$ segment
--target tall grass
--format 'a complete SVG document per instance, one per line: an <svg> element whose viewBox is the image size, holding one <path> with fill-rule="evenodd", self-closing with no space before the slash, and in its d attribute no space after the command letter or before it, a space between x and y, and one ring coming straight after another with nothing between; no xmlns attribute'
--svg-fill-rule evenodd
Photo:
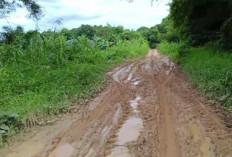
<svg viewBox="0 0 232 157"><path fill-rule="evenodd" d="M0 45L0 111L5 113L3 115L9 115L12 113L17 113L21 119L28 120L28 115L35 113L39 115L55 114L61 110L67 107L71 104L70 100L80 101L89 98L103 86L107 79L105 72L112 68L117 64L122 62L127 59L145 55L148 51L149 47L146 41L141 38L130 40L121 40L111 46L106 47L103 49L99 48L99 44L83 36L68 40L65 36L60 33L47 33L43 34L36 34L27 42L19 37L13 44L4 44ZM0 115L0 145L1 143L1 135L5 135L10 132L6 130L6 127L1 128L1 124L5 126L5 119L3 123ZM5 133L1 134L4 130Z"/></svg>
<svg viewBox="0 0 232 157"><path fill-rule="evenodd" d="M216 100L229 110L232 111L232 53L217 49L208 47L208 46L196 48L189 48L183 49L181 44L176 43L174 44L163 43L159 45L159 49L161 53L167 54L171 56L175 56L174 59L180 63L184 68L194 83L197 85L204 95L211 99Z"/></svg>

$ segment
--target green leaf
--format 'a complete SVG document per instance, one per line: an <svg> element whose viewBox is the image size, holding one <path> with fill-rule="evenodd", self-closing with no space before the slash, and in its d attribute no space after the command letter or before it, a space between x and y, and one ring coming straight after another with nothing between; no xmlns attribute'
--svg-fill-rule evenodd
<svg viewBox="0 0 232 157"><path fill-rule="evenodd" d="M3 124L1 124L0 127L0 129L5 130L7 130L8 132L9 128L7 125Z"/></svg>
<svg viewBox="0 0 232 157"><path fill-rule="evenodd" d="M19 115L15 113L12 113L8 116L11 118L17 118Z"/></svg>
<svg viewBox="0 0 232 157"><path fill-rule="evenodd" d="M0 135L6 133L6 131L4 130L0 130Z"/></svg>
<svg viewBox="0 0 232 157"><path fill-rule="evenodd" d="M7 132L4 130L0 130L0 134L3 134Z"/></svg>

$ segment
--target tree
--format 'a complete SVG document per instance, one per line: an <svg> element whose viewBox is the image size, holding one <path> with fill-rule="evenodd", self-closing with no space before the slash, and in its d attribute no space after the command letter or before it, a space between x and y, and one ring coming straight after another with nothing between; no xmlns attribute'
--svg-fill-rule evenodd
<svg viewBox="0 0 232 157"><path fill-rule="evenodd" d="M95 28L90 25L81 25L77 30L77 35L80 36L85 36L90 39L92 39L96 31L97 30L93 29Z"/></svg>
<svg viewBox="0 0 232 157"><path fill-rule="evenodd" d="M25 7L29 12L29 17L30 17L37 20L41 18L42 14L42 12L41 7L34 1L36 0L10 0L12 1L6 0L0 0L0 18L6 18L11 12L16 11L17 8L20 8Z"/></svg>
<svg viewBox="0 0 232 157"><path fill-rule="evenodd" d="M139 27L141 28L137 29L137 33L138 32L142 34L144 38L148 39L149 37L149 33L150 29L146 27Z"/></svg>
<svg viewBox="0 0 232 157"><path fill-rule="evenodd" d="M206 43L206 42L218 40L220 38L221 32L220 33L221 28L226 20L228 20L232 15L232 1L230 0L173 0L170 6L170 15L173 21L175 27L179 30L180 34L184 34L191 41L193 45L201 45Z"/></svg>
<svg viewBox="0 0 232 157"><path fill-rule="evenodd" d="M1 38L3 42L4 40L4 43L8 44L13 43L16 39L16 37L24 34L24 31L22 27L21 26L17 26L14 30L13 28L8 26L4 26L3 28L4 32L1 33Z"/></svg>

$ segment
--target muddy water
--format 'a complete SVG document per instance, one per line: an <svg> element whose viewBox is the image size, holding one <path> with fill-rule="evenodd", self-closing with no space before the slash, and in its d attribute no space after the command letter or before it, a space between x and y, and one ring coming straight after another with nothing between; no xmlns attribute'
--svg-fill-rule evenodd
<svg viewBox="0 0 232 157"><path fill-rule="evenodd" d="M136 81L132 84L135 86L136 86L142 81L139 80L137 81Z"/></svg>
<svg viewBox="0 0 232 157"><path fill-rule="evenodd" d="M141 118L134 117L130 117L123 125L121 129L119 130L117 142L116 144L117 146L111 150L111 154L107 156L110 157L132 157L134 156L129 150L126 145L126 143L131 142L137 140L140 134L140 133L143 129L143 122Z"/></svg>
<svg viewBox="0 0 232 157"><path fill-rule="evenodd" d="M123 125L118 134L118 140L117 144L120 145L124 145L128 142L134 141L135 140L139 137L140 133L141 130L142 132L143 126L143 122L141 118L134 117L130 117Z"/></svg>
<svg viewBox="0 0 232 157"><path fill-rule="evenodd" d="M110 157L131 157L135 156L131 153L130 152L126 145L129 141L130 142L137 140L140 134L140 133L143 129L143 120L135 115L140 112L139 111L137 108L139 99L140 101L141 99L142 98L138 95L135 99L130 101L130 104L133 110L133 116L129 117L122 126L119 131L118 134L116 145L116 147L111 150L111 154L107 156Z"/></svg>
<svg viewBox="0 0 232 157"><path fill-rule="evenodd" d="M126 76L128 72L129 73L131 70L133 66L133 64L132 64L128 66L126 66L116 71L112 76L112 77L114 80L115 81L119 83L120 83L120 81L124 76L125 78L125 74Z"/></svg>
<svg viewBox="0 0 232 157"><path fill-rule="evenodd" d="M138 96L135 98L135 100L130 101L130 104L133 109L134 114L135 113L138 113L139 112L137 108L138 104L138 101L142 99L140 98L142 97Z"/></svg>

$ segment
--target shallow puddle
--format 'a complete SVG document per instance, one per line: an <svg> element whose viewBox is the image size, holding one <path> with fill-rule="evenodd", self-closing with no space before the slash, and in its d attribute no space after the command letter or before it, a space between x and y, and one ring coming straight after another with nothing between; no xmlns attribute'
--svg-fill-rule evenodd
<svg viewBox="0 0 232 157"><path fill-rule="evenodd" d="M139 112L137 108L139 100L141 100L141 97L138 95L134 100L130 101L130 104L133 109L134 116L130 117L125 122L120 129L118 133L117 140L116 144L117 146L111 150L111 154L106 157L133 157L134 155L130 153L130 152L127 146L126 147L126 143L131 142L137 140L143 128L143 120L140 118L136 117L136 113L138 113ZM117 110L121 110L121 106L117 108L119 109Z"/></svg>
<svg viewBox="0 0 232 157"><path fill-rule="evenodd" d="M130 81L133 77L133 76L137 69L137 67L134 67L130 72L128 76L127 81Z"/></svg>
<svg viewBox="0 0 232 157"><path fill-rule="evenodd" d="M143 122L141 118L133 117L130 118L124 123L122 127L119 131L118 135L118 139L117 144L120 145L124 145L128 142L130 142L135 140L139 137L141 130L142 132L143 126Z"/></svg>
<svg viewBox="0 0 232 157"><path fill-rule="evenodd" d="M63 144L60 146L58 146L51 154L50 153L48 157L70 157L72 154L74 150L74 148L69 143L65 143Z"/></svg>
<svg viewBox="0 0 232 157"><path fill-rule="evenodd" d="M120 69L117 70L112 76L114 81L118 82L119 84L120 82L120 81L122 78L123 77L128 73L130 72L133 66L133 64L129 65Z"/></svg>
<svg viewBox="0 0 232 157"><path fill-rule="evenodd" d="M141 98L140 96L137 96L134 100L130 101L130 104L133 109L134 114L135 113L138 113L139 112L137 108L138 104L138 101L142 99Z"/></svg>
<svg viewBox="0 0 232 157"><path fill-rule="evenodd" d="M132 85L136 86L142 81L139 80L132 83L134 84Z"/></svg>
<svg viewBox="0 0 232 157"><path fill-rule="evenodd" d="M130 117L123 125L121 129L119 131L116 145L118 145L118 146L112 149L110 155L107 156L110 157L133 157L133 154L130 153L128 148L124 145L128 142L131 142L137 140L143 128L143 122L141 118L134 117Z"/></svg>

